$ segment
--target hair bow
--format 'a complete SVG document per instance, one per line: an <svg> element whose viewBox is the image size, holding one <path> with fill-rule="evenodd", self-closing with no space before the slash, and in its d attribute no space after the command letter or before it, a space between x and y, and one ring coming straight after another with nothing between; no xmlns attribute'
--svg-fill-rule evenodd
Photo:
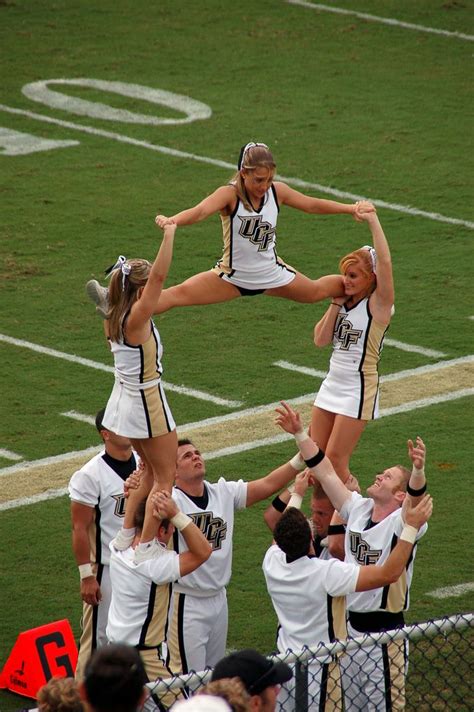
<svg viewBox="0 0 474 712"><path fill-rule="evenodd" d="M242 166L244 162L245 155L246 153L250 148L259 146L268 149L267 145L263 143L250 142L241 148L241 149L238 162L238 170L241 170Z"/></svg>
<svg viewBox="0 0 474 712"><path fill-rule="evenodd" d="M369 253L372 265L372 270L376 275L376 270L377 258L376 251L372 246L366 245L360 249L364 249L368 251Z"/></svg>
<svg viewBox="0 0 474 712"><path fill-rule="evenodd" d="M117 261L110 267L105 270L105 274L108 279L115 270L120 268L122 273L122 290L125 291L125 283L126 277L130 275L131 271L131 266L127 261L126 257L120 254Z"/></svg>

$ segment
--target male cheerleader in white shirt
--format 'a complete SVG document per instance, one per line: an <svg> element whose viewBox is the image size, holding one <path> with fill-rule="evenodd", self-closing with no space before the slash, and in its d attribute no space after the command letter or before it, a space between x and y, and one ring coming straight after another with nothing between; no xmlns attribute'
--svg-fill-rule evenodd
<svg viewBox="0 0 474 712"><path fill-rule="evenodd" d="M306 647L316 647L320 642L328 644L334 639L332 607L332 597L339 597L358 591L365 591L389 584L397 580L406 566L413 549L413 540L418 530L428 519L432 510L432 501L428 495L414 508L406 509L406 525L397 544L386 561L380 565L361 566L354 563L345 563L335 559L318 559L315 555L308 521L300 510L302 498L298 491L298 479L308 477L308 472L297 476L295 492L291 497L288 506L274 530L274 543L264 557L263 568L268 590L280 624L277 641L279 652L284 653L289 650L296 652ZM334 697L334 690L329 689L330 677L330 665L313 663L309 667L309 690L308 709L316 711L341 709L340 697ZM281 710L293 710L295 704L293 682L285 684L279 696Z"/></svg>
<svg viewBox="0 0 474 712"><path fill-rule="evenodd" d="M137 466L137 460L132 451L130 440L103 427L102 420L104 413L104 408L97 413L95 425L104 443L104 449L73 474L69 484L69 494L71 501L72 535L72 548L79 570L81 595L83 603L82 630L76 674L77 679L82 678L85 664L94 650L107 642L105 632L111 591L110 586L109 563L110 559L109 544L121 528L125 512L124 482Z"/></svg>
<svg viewBox="0 0 474 712"><path fill-rule="evenodd" d="M226 587L230 579L232 566L232 543L235 511L248 507L273 495L289 483L304 465L299 454L264 477L251 481L227 481L222 477L215 484L205 481L206 470L204 461L199 451L189 439L178 441L177 467L175 483L172 495L180 510L189 515L204 534L212 547L212 554L208 560L192 573L182 577L173 586L173 593L168 621L168 666L176 674L193 670L198 672L213 666L225 655L228 623ZM134 475L127 483L130 487L130 496L139 497L145 496L141 487L133 489L139 483ZM188 548L181 534L175 533L174 548L179 554Z"/></svg>
<svg viewBox="0 0 474 712"><path fill-rule="evenodd" d="M170 677L171 673L166 667L161 657L161 645L164 641L166 618L170 592L170 583L193 571L210 557L212 549L203 534L188 516L179 511L175 503L168 493L162 492L154 497L155 510L159 513L161 521L158 533L158 538L163 554L137 564L134 558L135 547L139 544L145 511L145 499L137 508L135 515L136 534L132 545L124 551L118 551L110 544L111 557L110 570L112 593L106 632L108 641L115 643L126 643L138 648L150 682L160 677ZM189 549L180 555L166 547L174 531L180 531ZM166 709L176 700L176 694L171 694L155 700L159 709Z"/></svg>
<svg viewBox="0 0 474 712"><path fill-rule="evenodd" d="M329 460L303 430L300 416L287 404L283 402L278 411L277 423L286 431L294 434L303 458L327 493L339 514L346 522L345 546L346 562L362 565L374 564L378 567L382 566L401 537L407 518L407 507L418 503L427 489L424 468L426 451L423 441L418 437L415 443L408 441L408 451L413 466L411 472L399 465L387 469L376 477L374 483L367 489L368 499L347 490L336 475ZM362 710L388 710L405 709L405 672L407 657L404 640L387 645L364 647L341 658L346 711L351 712ZM409 593L417 542L426 531L426 524L414 537L412 554L400 577L389 585L380 586L372 591L352 593L347 599L348 619L348 631L351 637L393 629L404 624L403 613L409 606Z"/></svg>

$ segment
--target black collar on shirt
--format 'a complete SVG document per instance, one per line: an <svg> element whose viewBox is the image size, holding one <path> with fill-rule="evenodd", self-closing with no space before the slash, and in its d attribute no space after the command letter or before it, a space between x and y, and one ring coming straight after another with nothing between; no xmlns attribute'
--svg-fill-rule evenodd
<svg viewBox="0 0 474 712"><path fill-rule="evenodd" d="M111 456L106 452L103 453L102 458L111 469L124 481L125 481L130 474L135 470L137 466L135 458L133 452L129 459L125 461L116 459Z"/></svg>
<svg viewBox="0 0 474 712"><path fill-rule="evenodd" d="M199 496L193 496L184 491L179 487L175 487L186 494L187 497L192 500L192 501L199 509L203 510L207 509L208 504L209 500L209 495L205 482L204 485L204 491L203 495Z"/></svg>

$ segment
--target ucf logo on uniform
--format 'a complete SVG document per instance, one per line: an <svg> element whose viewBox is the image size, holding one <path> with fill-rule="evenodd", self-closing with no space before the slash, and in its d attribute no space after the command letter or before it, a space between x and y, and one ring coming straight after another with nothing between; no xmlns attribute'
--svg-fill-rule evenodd
<svg viewBox="0 0 474 712"><path fill-rule="evenodd" d="M227 529L227 525L222 518L214 516L212 512L205 512L203 513L194 513L190 515L196 525L203 533L206 538L212 546L213 550L217 550L221 548L222 542L226 537Z"/></svg>
<svg viewBox="0 0 474 712"><path fill-rule="evenodd" d="M343 350L348 350L351 344L356 344L362 334L362 330L354 329L352 323L342 315L337 316L334 332L335 337L340 343L340 348Z"/></svg>
<svg viewBox="0 0 474 712"><path fill-rule="evenodd" d="M123 493L122 494L112 495L112 499L116 500L115 506L114 515L123 518L125 515L125 509L126 499Z"/></svg>
<svg viewBox="0 0 474 712"><path fill-rule="evenodd" d="M376 564L380 557L382 552L382 549L371 549L367 542L362 537L360 533L351 531L349 536L350 544L350 550L359 565L365 565Z"/></svg>
<svg viewBox="0 0 474 712"><path fill-rule="evenodd" d="M239 233L243 238L247 239L253 244L258 246L258 251L266 251L274 240L275 234L275 227L269 223L262 220L262 216L244 217L239 216L241 223Z"/></svg>

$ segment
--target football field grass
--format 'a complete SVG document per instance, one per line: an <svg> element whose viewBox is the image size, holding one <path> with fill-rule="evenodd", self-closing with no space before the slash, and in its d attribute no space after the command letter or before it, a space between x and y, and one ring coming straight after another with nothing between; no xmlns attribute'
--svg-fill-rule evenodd
<svg viewBox="0 0 474 712"><path fill-rule="evenodd" d="M472 610L474 599L471 547L473 318L472 81L473 2L343 0L329 5L279 0L178 2L6 0L0 3L1 74L0 105L1 274L0 349L2 376L0 435L0 532L1 565L0 666L4 663L20 631L66 616L79 634L80 600L77 573L70 547L69 503L61 493L73 471L98 441L89 420L106 403L113 381L111 358L102 335L102 326L84 292L85 281L102 273L120 255L154 258L161 234L153 225L156 213L171 214L194 204L231 178L241 146L250 140L265 141L273 151L281 179L307 194L350 202L362 196L375 202L391 247L396 287L396 308L382 357L382 419L368 425L351 464L365 488L380 469L406 460L406 439L421 434L428 447L427 479L436 504L430 530L417 554L409 622ZM311 334L326 305L303 305L263 296L217 305L169 311L156 321L164 343L164 381L180 434L189 433L209 458L209 477L258 478L291 456L295 449L273 426L271 412L279 399L293 399L305 416L327 366L331 349L315 350ZM237 515L232 582L229 587L230 617L229 646L273 650L276 623L260 567L270 537L262 520L263 504ZM284 260L310 277L336 272L340 256L370 241L368 229L345 216L311 216L283 207L278 222L278 252ZM213 266L221 253L220 220L215 217L178 231L169 285ZM0 711L9 712L22 706L21 699L0 692ZM461 596L433 597L434 589L463 585Z"/></svg>

